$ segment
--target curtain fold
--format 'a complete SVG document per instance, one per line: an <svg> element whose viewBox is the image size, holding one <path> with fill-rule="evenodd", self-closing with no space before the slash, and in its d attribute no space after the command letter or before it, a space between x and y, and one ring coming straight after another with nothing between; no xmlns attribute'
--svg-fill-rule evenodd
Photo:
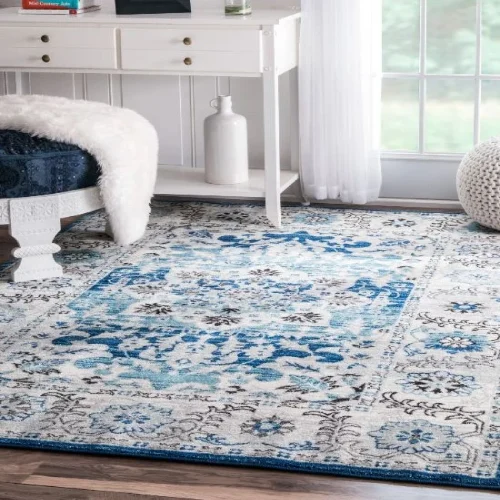
<svg viewBox="0 0 500 500"><path fill-rule="evenodd" d="M346 203L362 204L378 199L381 183L380 139L381 67L381 0L302 0L302 24L299 77L300 99L300 139L303 188L307 197L319 200L326 199L340 199Z"/></svg>

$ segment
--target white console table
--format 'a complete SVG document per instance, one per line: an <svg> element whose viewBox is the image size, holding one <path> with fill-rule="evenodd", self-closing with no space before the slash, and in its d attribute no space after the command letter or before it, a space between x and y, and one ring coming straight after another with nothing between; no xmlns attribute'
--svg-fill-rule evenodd
<svg viewBox="0 0 500 500"><path fill-rule="evenodd" d="M292 108L292 162L290 170L281 169L279 141L279 75L298 67L298 53L300 12L296 10L259 9L248 17L226 16L221 11L208 11L190 14L174 14L118 16L112 12L102 11L77 16L19 15L16 8L0 8L0 71L14 71L20 84L22 72L61 72L156 75L227 76L262 78L264 100L265 170L251 170L249 183L235 186L215 186L203 183L203 170L194 168L160 168L156 194L206 197L217 196L228 198L265 196L267 216L274 225L281 225L281 193L299 180L297 100L297 72L292 72L291 82Z"/></svg>

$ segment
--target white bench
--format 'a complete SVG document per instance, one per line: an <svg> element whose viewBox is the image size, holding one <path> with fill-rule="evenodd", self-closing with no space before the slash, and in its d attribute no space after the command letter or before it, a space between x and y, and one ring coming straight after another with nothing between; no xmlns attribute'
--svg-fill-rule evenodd
<svg viewBox="0 0 500 500"><path fill-rule="evenodd" d="M48 195L6 199L0 199L0 224L8 224L10 233L20 245L12 250L12 254L18 261L11 270L12 280L16 282L59 277L63 275L62 266L55 261L53 254L60 252L60 247L52 241L61 229L60 219L78 215L102 208L103 204L97 186L83 189Z"/></svg>

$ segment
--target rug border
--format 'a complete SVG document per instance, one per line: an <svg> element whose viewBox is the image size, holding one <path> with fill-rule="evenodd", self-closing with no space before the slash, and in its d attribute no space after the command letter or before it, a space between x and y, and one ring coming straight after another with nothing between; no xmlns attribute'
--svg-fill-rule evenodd
<svg viewBox="0 0 500 500"><path fill-rule="evenodd" d="M235 466L325 475L356 479L393 481L399 483L454 487L477 489L500 490L500 468L495 479L480 479L458 474L435 474L409 470L391 470L333 464L329 465L325 464L291 461L277 458L219 455L207 453L194 453L178 451L132 448L133 447L35 440L15 438L0 438L0 447L38 450L58 452L70 452L99 455L164 460L187 463Z"/></svg>

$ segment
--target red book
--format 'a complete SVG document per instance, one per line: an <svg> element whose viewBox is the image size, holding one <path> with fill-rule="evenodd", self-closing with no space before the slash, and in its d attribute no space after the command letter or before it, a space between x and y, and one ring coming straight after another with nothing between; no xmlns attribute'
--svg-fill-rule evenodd
<svg viewBox="0 0 500 500"><path fill-rule="evenodd" d="M22 9L27 10L66 10L64 11L72 10L77 11L82 9L86 9L95 5L94 0L22 0Z"/></svg>
<svg viewBox="0 0 500 500"><path fill-rule="evenodd" d="M22 0L22 9L44 9L59 10L63 10L67 8L56 3L44 2L37 0Z"/></svg>

